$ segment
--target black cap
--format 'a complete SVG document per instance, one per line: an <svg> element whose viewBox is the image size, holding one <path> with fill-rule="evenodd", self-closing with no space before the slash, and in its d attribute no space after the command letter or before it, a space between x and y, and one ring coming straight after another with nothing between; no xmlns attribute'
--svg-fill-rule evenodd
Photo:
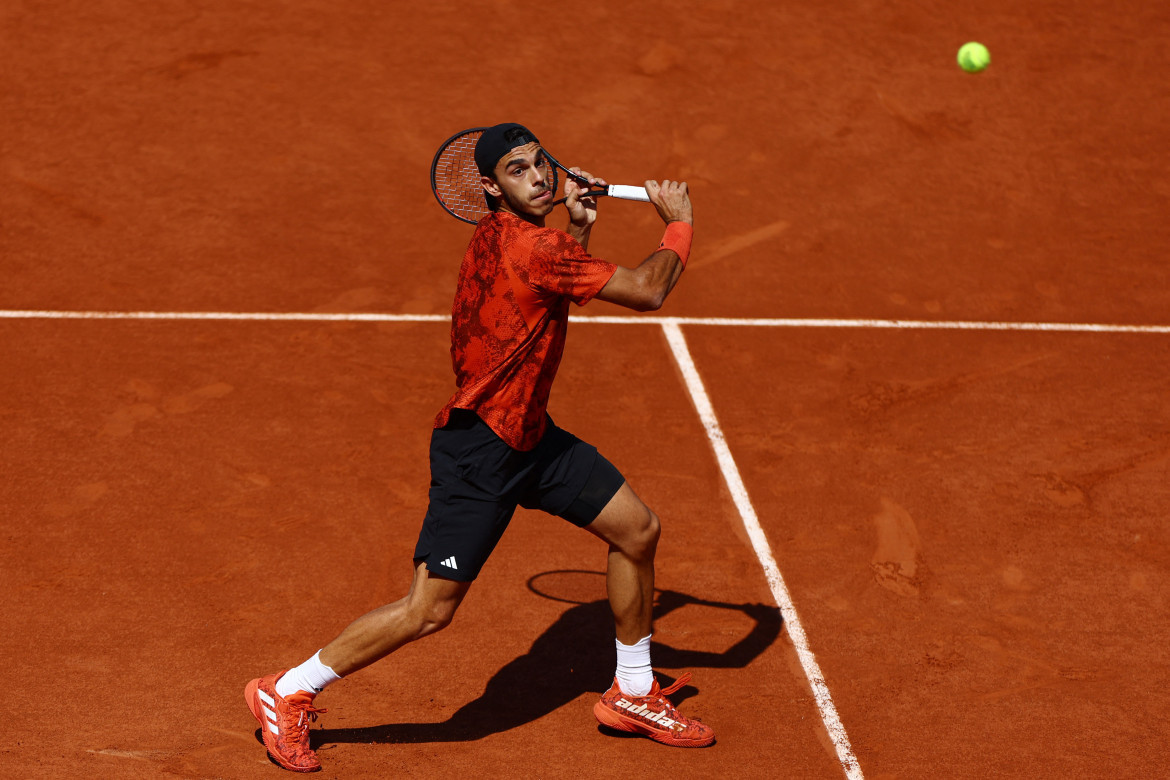
<svg viewBox="0 0 1170 780"><path fill-rule="evenodd" d="M539 143L536 137L524 126L514 123L502 123L486 129L476 143L474 156L477 167L481 175L491 176L497 163L512 149L530 143Z"/></svg>

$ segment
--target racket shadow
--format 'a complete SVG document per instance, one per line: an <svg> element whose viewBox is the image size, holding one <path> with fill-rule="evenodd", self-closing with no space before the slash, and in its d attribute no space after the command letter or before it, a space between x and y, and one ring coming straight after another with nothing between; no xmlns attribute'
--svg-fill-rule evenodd
<svg viewBox="0 0 1170 780"><path fill-rule="evenodd" d="M613 617L606 599L571 606L535 640L528 652L501 667L488 681L482 694L444 721L428 723L396 723L354 728L324 728L311 731L312 747L342 743L420 743L473 741L534 722L585 694L599 694L611 685L613 672ZM721 653L679 649L655 642L651 648L656 668L743 668L775 642L782 628L782 620L777 607L760 604L734 604L705 600L674 591L659 591L655 609L655 619L690 603L741 611L755 622L751 629L735 644ZM676 704L695 694L698 689L687 685L671 697ZM657 674L664 685L674 680L661 672Z"/></svg>

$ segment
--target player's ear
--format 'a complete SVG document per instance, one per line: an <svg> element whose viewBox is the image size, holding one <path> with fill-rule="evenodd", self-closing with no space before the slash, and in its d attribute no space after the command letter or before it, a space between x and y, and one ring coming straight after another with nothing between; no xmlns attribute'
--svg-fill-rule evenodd
<svg viewBox="0 0 1170 780"><path fill-rule="evenodd" d="M486 192L490 195L497 198L502 197L502 191L496 181L490 177L481 175L481 185Z"/></svg>

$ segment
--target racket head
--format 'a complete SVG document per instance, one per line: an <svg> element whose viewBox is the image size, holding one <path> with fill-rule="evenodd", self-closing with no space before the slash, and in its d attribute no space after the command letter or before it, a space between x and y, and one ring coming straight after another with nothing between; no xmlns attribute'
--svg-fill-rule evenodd
<svg viewBox="0 0 1170 780"><path fill-rule="evenodd" d="M432 162L431 171L431 184L433 193L442 207L453 216L465 222L474 224L489 211L474 158L475 144L487 127L478 127L456 133L441 144Z"/></svg>
<svg viewBox="0 0 1170 780"><path fill-rule="evenodd" d="M444 141L436 153L431 165L431 181L432 191L441 206L451 215L464 222L475 224L490 211L474 156L476 143L487 127L478 127L459 132ZM557 170L559 164L542 148L542 153L546 160L546 178L551 189L555 192L559 181Z"/></svg>

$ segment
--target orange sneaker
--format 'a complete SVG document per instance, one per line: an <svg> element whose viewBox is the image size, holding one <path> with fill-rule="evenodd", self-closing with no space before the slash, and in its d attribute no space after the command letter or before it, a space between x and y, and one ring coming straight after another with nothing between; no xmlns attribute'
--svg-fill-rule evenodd
<svg viewBox="0 0 1170 780"><path fill-rule="evenodd" d="M312 696L299 692L283 698L275 692L275 684L284 672L280 672L252 680L245 686L245 698L250 710L261 726L264 744L272 761L287 770L305 773L319 771L321 767L320 761L310 746L309 731L310 722L316 720L318 714L327 710L312 707Z"/></svg>
<svg viewBox="0 0 1170 780"><path fill-rule="evenodd" d="M600 724L613 729L641 734L663 744L681 747L703 747L711 745L715 740L714 730L700 721L680 715L666 696L678 690L690 680L690 674L686 673L666 689L660 689L658 682L654 681L650 693L645 696L628 696L622 692L616 678L610 689L604 693L594 707L595 716Z"/></svg>

